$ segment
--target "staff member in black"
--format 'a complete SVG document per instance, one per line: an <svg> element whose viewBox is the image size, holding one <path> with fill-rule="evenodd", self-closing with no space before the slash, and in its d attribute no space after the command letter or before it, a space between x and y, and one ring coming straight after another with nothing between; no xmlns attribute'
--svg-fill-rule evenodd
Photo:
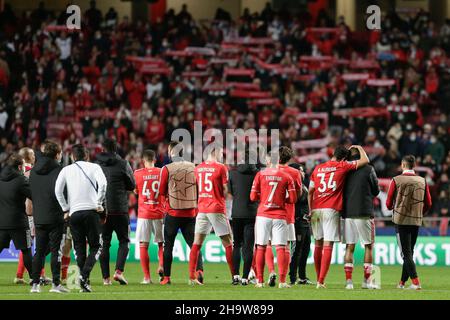
<svg viewBox="0 0 450 320"><path fill-rule="evenodd" d="M100 258L100 263L104 285L111 285L110 274L110 251L112 233L115 232L119 242L115 272L113 279L123 285L127 285L128 283L123 274L126 260L129 252L129 244L130 240L129 235L130 230L129 225L130 224L128 212L128 192L132 191L136 188L133 172L128 162L121 158L117 153L118 148L116 141L110 139L106 139L103 144L104 151L97 156L97 162L101 167L107 179L106 206L107 217L106 222L102 227L103 248Z"/></svg>
<svg viewBox="0 0 450 320"><path fill-rule="evenodd" d="M62 157L62 151L59 145L50 141L46 141L41 155L38 159L30 174L30 184L33 201L33 214L36 233L36 248L33 260L32 285L31 293L40 293L40 275L42 267L45 262L45 258L49 248L51 253L52 288L49 292L60 293L66 293L70 291L60 284L61 264L61 247L63 242L64 226L64 214L56 198L54 191L57 178L62 168L59 162Z"/></svg>
<svg viewBox="0 0 450 320"><path fill-rule="evenodd" d="M375 241L375 229L373 200L380 192L377 176L374 168L369 165L352 172L347 175L344 189L344 209L342 213L343 223L343 237L342 242L346 245L345 262L344 268L346 279L346 289L353 290L353 281L352 277L355 245L359 242L365 247L364 262L364 276L361 289L379 289L378 284L370 283L370 279L372 271L373 255L373 249ZM361 159L359 149L351 148L349 161L356 161Z"/></svg>
<svg viewBox="0 0 450 320"><path fill-rule="evenodd" d="M250 192L254 178L259 170L255 164L251 164L251 158L256 159L256 156L252 157L246 151L246 163L238 165L236 169L229 172L229 192L233 198L232 213L232 220L231 222L233 234L233 263L234 273L232 285L237 285L240 283L243 285L249 285L249 275L252 265L254 250L254 228L258 203L250 201ZM240 279L240 271L241 253L244 261L244 265L242 279Z"/></svg>
<svg viewBox="0 0 450 320"><path fill-rule="evenodd" d="M0 253L4 248L9 248L11 239L13 241L15 248L22 252L24 264L31 278L32 262L31 244L32 244L31 234L25 207L25 203L26 199L32 199L30 188L28 180L22 173L22 166L25 164L23 158L17 154L13 154L7 159L6 164L0 175Z"/></svg>
<svg viewBox="0 0 450 320"><path fill-rule="evenodd" d="M311 238L311 234L309 218L309 214L308 195L309 191L307 187L309 183L303 168L300 164L292 163L289 166L300 171L302 178L302 194L295 206L295 228L296 240L291 259L289 275L290 277L290 282L292 285L296 283L300 285L311 285L313 284L306 275L307 260L310 252ZM298 273L298 281L297 278L297 271Z"/></svg>
<svg viewBox="0 0 450 320"><path fill-rule="evenodd" d="M404 262L401 279L398 288L402 289L405 288L406 281L410 278L412 282L410 289L415 290L421 290L421 285L417 273L415 264L413 259L414 249L418 235L420 226L422 225L424 212L427 212L432 206L432 201L428 185L423 177L416 175L414 168L416 164L416 158L412 155L403 157L401 166L403 171L401 175L394 177L390 185L386 202L387 208L393 211L392 219L396 227L397 239Z"/></svg>
<svg viewBox="0 0 450 320"><path fill-rule="evenodd" d="M70 225L74 246L75 255L80 272L79 283L80 281L81 292L92 292L89 281L89 277L92 270L101 253L102 244L100 220L105 218L103 205L105 198L107 183L106 178L100 166L96 164L87 162L88 156L87 151L83 145L77 144L72 147L72 152L71 156L74 163L62 169L57 179L55 186L55 191L56 197L63 211L69 214ZM86 241L90 249L87 256ZM67 189L67 200L63 190Z"/></svg>

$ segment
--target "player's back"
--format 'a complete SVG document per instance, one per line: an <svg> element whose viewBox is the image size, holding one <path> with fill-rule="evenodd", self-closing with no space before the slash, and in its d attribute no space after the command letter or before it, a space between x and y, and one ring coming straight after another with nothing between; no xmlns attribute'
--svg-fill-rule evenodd
<svg viewBox="0 0 450 320"><path fill-rule="evenodd" d="M315 168L311 178L311 186L315 187L312 204L312 209L333 209L340 212L342 209L344 185L346 176L349 172L357 169L357 161L348 162L350 161L330 161L320 164Z"/></svg>
<svg viewBox="0 0 450 320"><path fill-rule="evenodd" d="M286 205L288 202L286 195L290 193L295 193L295 189L293 181L288 175L277 168L267 168L256 175L254 183L252 187L252 193L256 194L259 193L260 204L259 205L257 215L277 219L286 219L287 212L286 209Z"/></svg>
<svg viewBox="0 0 450 320"><path fill-rule="evenodd" d="M159 190L159 184L161 169L156 167L151 168L145 168L137 170L134 172L136 183L136 190L138 194L138 217L148 219L158 219L162 218L163 213L162 208L160 201Z"/></svg>
<svg viewBox="0 0 450 320"><path fill-rule="evenodd" d="M224 187L228 182L228 169L224 164L214 161L206 161L195 167L195 172L198 189L198 213L225 213L226 209L224 193Z"/></svg>

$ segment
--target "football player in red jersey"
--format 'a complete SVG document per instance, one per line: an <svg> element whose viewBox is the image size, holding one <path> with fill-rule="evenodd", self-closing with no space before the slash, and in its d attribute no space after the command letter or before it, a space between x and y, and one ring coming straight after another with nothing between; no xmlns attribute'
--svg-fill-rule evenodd
<svg viewBox="0 0 450 320"><path fill-rule="evenodd" d="M228 170L226 166L220 162L223 155L223 147L216 145L210 152L206 161L197 166L195 170L198 192L198 214L196 218L194 243L191 250L189 260L189 282L191 285L202 284L196 279L195 270L198 260L200 250L205 238L210 232L212 227L216 235L220 237L225 250L227 262L232 276L233 276L231 227L227 218L226 214L225 195L227 194L228 174Z"/></svg>
<svg viewBox="0 0 450 320"><path fill-rule="evenodd" d="M288 166L288 164L294 156L293 151L288 147L284 146L279 149L279 164L278 168L287 174L293 179L295 187L297 194L297 199L301 198L302 185L302 181L301 176L299 171L295 169ZM291 244L296 242L295 225L295 203L293 204L287 203L286 206L287 215L288 235L288 243L285 254L286 256L286 260L288 261L287 266L289 266L290 262L290 248ZM275 286L276 278L276 274L274 271L274 267L272 246L268 245L266 249L266 256L265 254L266 263L269 268L269 274L270 272L268 283L271 287Z"/></svg>
<svg viewBox="0 0 450 320"><path fill-rule="evenodd" d="M256 254L257 276L258 280L257 287L264 287L264 269L266 248L270 240L272 245L276 247L279 275L280 279L279 288L287 288L291 287L286 283L286 278L288 261L286 259L286 251L288 230L287 225L287 216L286 203L296 203L297 197L294 182L290 176L278 168L278 156L272 153L267 158L267 169L259 172L255 177L250 195L251 201L260 201L258 208L255 226L255 241L257 248Z"/></svg>
<svg viewBox="0 0 450 320"><path fill-rule="evenodd" d="M148 284L152 283L150 273L149 257L148 250L150 240L152 233L154 236L154 242L158 244L158 256L159 264L158 271L161 282L163 275L163 217L164 215L160 201L159 192L160 168L155 167L156 157L156 153L152 150L147 150L143 152L144 168L135 171L136 188L135 192L138 196L138 215L136 231L136 237L139 242L141 266L144 274L144 278L141 284Z"/></svg>
<svg viewBox="0 0 450 320"><path fill-rule="evenodd" d="M315 242L314 259L318 282L317 283L317 288L325 288L324 282L330 266L334 242L340 241L340 212L343 208L343 194L345 179L346 175L351 171L356 170L368 164L369 159L364 149L360 146L353 146L350 148L357 148L361 156L360 160L350 162L345 160L349 155L349 150L342 146L339 146L335 149L333 157L330 161L316 166L311 177L308 200L311 212L311 225Z"/></svg>

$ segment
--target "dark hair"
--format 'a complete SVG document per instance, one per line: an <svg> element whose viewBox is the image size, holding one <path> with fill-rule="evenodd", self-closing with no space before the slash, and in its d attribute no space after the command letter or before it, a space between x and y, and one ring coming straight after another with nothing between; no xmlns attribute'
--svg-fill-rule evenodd
<svg viewBox="0 0 450 320"><path fill-rule="evenodd" d="M12 167L16 168L24 164L24 159L20 154L16 153L14 153L9 156L6 161L6 165Z"/></svg>
<svg viewBox="0 0 450 320"><path fill-rule="evenodd" d="M402 162L404 162L409 170L414 168L416 163L416 159L415 156L411 155L407 155L403 157Z"/></svg>
<svg viewBox="0 0 450 320"><path fill-rule="evenodd" d="M75 163L77 161L82 161L86 159L87 158L87 154L86 149L83 144L76 144L72 146L72 155L74 159Z"/></svg>
<svg viewBox="0 0 450 320"><path fill-rule="evenodd" d="M359 160L361 159L361 155L358 149L356 148L351 148L349 151L349 155L348 160L352 161Z"/></svg>
<svg viewBox="0 0 450 320"><path fill-rule="evenodd" d="M288 147L284 146L283 146L279 148L279 163L281 164L285 164L291 160L294 156L294 153L292 149Z"/></svg>
<svg viewBox="0 0 450 320"><path fill-rule="evenodd" d="M57 155L61 153L62 150L60 145L52 141L46 139L43 151L43 155L46 157L53 159L56 159Z"/></svg>
<svg viewBox="0 0 450 320"><path fill-rule="evenodd" d="M156 153L152 150L146 150L144 151L142 156L145 161L149 162L153 162L156 158Z"/></svg>
<svg viewBox="0 0 450 320"><path fill-rule="evenodd" d="M111 153L117 153L118 145L117 147L117 143L114 139L110 139L108 138L104 140L103 144L103 148L104 148L106 152Z"/></svg>
<svg viewBox="0 0 450 320"><path fill-rule="evenodd" d="M333 156L335 157L337 161L341 161L346 159L348 158L350 154L349 150L345 147L341 145L340 145L338 146L337 146L334 152Z"/></svg>
<svg viewBox="0 0 450 320"><path fill-rule="evenodd" d="M172 150L176 150L174 151L178 152L178 154L181 158L183 155L183 144L177 141L171 141L168 146L168 149Z"/></svg>

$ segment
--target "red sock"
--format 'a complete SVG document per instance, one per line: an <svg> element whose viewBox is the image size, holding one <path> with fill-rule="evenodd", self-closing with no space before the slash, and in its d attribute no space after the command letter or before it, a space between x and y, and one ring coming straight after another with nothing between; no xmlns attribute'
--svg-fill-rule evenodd
<svg viewBox="0 0 450 320"><path fill-rule="evenodd" d="M325 246L323 249L323 253L321 262L321 266L319 279L319 283L324 284L325 279L327 274L328 273L331 261L333 248L332 246Z"/></svg>
<svg viewBox="0 0 450 320"><path fill-rule="evenodd" d="M273 273L275 272L274 261L274 257L273 253L272 246L268 245L266 248L265 255L265 263L266 263L268 267L269 273Z"/></svg>
<svg viewBox="0 0 450 320"><path fill-rule="evenodd" d="M201 245L193 244L193 246L192 246L189 258L189 275L190 279L194 279L196 278L195 273L198 260L198 256L201 248Z"/></svg>
<svg viewBox="0 0 450 320"><path fill-rule="evenodd" d="M419 286L420 284L419 278L417 277L418 278L411 279L413 284Z"/></svg>
<svg viewBox="0 0 450 320"><path fill-rule="evenodd" d="M346 280L352 280L353 264L351 263L347 263L344 265L345 277L346 275Z"/></svg>
<svg viewBox="0 0 450 320"><path fill-rule="evenodd" d="M229 245L225 247L226 258L227 262L228 265L232 276L234 275L234 271L232 257L232 252L233 248L232 244L229 244Z"/></svg>
<svg viewBox="0 0 450 320"><path fill-rule="evenodd" d="M45 277L45 268L42 268L40 276L43 277Z"/></svg>
<svg viewBox="0 0 450 320"><path fill-rule="evenodd" d="M279 268L280 283L286 283L287 266L286 251L284 246L277 246L276 249L277 256L278 270Z"/></svg>
<svg viewBox="0 0 450 320"><path fill-rule="evenodd" d="M364 265L364 277L367 281L370 277L372 272L372 264L366 263Z"/></svg>
<svg viewBox="0 0 450 320"><path fill-rule="evenodd" d="M62 257L61 266L61 278L63 279L67 279L68 268L70 264L71 259L69 255L69 257L64 256Z"/></svg>
<svg viewBox="0 0 450 320"><path fill-rule="evenodd" d="M317 278L318 279L319 279L321 266L322 255L323 247L321 246L317 246L316 244L314 251L314 261Z"/></svg>
<svg viewBox="0 0 450 320"><path fill-rule="evenodd" d="M22 252L20 250L19 255L18 265L17 268L16 277L21 279L22 278L23 278L24 273L25 269Z"/></svg>
<svg viewBox="0 0 450 320"><path fill-rule="evenodd" d="M163 243L158 243L158 255L159 267L162 268L163 268Z"/></svg>
<svg viewBox="0 0 450 320"><path fill-rule="evenodd" d="M150 278L150 267L149 262L148 245L140 245L140 261L141 265L144 275L145 278L148 279Z"/></svg>
<svg viewBox="0 0 450 320"><path fill-rule="evenodd" d="M264 275L265 259L267 250L265 246L258 246L256 252L256 273L257 275L258 283L264 283Z"/></svg>

